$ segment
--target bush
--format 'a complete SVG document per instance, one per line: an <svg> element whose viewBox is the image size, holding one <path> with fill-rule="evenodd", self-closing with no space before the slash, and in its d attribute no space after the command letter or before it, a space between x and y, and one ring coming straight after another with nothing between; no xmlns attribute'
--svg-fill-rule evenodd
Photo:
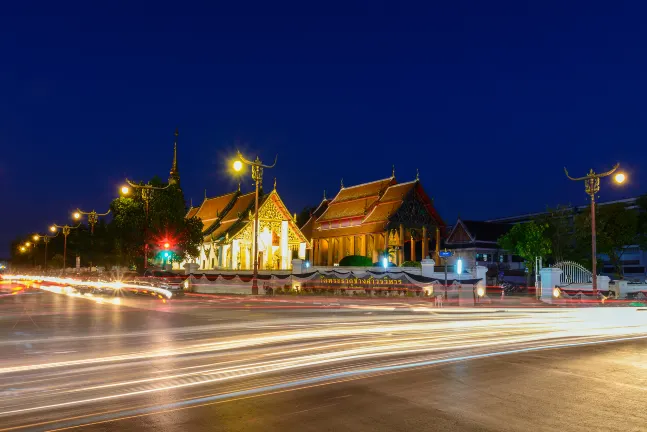
<svg viewBox="0 0 647 432"><path fill-rule="evenodd" d="M401 264L401 267L412 267L421 268L421 263L416 261L406 261Z"/></svg>
<svg viewBox="0 0 647 432"><path fill-rule="evenodd" d="M359 255L350 255L345 257L339 262L339 266L343 267L348 266L355 266L359 267L366 266L370 267L372 264L372 260L367 257Z"/></svg>

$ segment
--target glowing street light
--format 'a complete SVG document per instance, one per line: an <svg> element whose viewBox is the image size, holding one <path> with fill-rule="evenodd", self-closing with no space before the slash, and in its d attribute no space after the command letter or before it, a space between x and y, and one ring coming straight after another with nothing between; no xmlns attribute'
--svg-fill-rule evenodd
<svg viewBox="0 0 647 432"><path fill-rule="evenodd" d="M275 157L274 165L264 165L258 156L254 161L247 160L238 150L237 155L237 159L233 164L233 169L236 171L242 171L243 164L251 166L251 170L252 178L255 184L255 207L253 245L253 269L252 290L252 294L258 294L258 250L259 212L259 191L262 183L263 169L266 168L272 168L276 165L278 156Z"/></svg>
<svg viewBox="0 0 647 432"><path fill-rule="evenodd" d="M35 242L39 241L40 237L38 234L34 234L32 237L32 238L34 241Z"/></svg>
<svg viewBox="0 0 647 432"><path fill-rule="evenodd" d="M595 194L599 192L600 188L600 178L609 176L616 172L619 167L619 162L610 170L603 173L595 173L591 168L589 173L584 177L574 178L569 175L567 170L564 166L565 175L571 180L576 181L584 180L585 186L585 192L591 197L591 218L592 240L592 285L593 295L597 298L597 262L596 239L595 199ZM616 183L621 184L625 182L626 178L625 174L620 172L615 174L614 179Z"/></svg>
<svg viewBox="0 0 647 432"><path fill-rule="evenodd" d="M72 214L74 215L72 215L75 220L79 220L81 217L81 216L80 212L77 211Z"/></svg>
<svg viewBox="0 0 647 432"><path fill-rule="evenodd" d="M387 257L383 257L382 262L384 268L386 269L388 266L388 259Z"/></svg>
<svg viewBox="0 0 647 432"><path fill-rule="evenodd" d="M48 248L48 244L52 238L56 237L58 235L58 231L55 235L51 236L45 235L34 234L32 238L33 238L34 242L37 242L42 238L44 242L45 246L44 267L45 271L47 271L47 261L48 251L47 253ZM53 226L49 229L54 228L53 232L56 232L56 227ZM36 243L34 243L35 247Z"/></svg>
<svg viewBox="0 0 647 432"><path fill-rule="evenodd" d="M456 271L458 275L462 274L463 270L463 262L462 258L458 258L458 259L456 263Z"/></svg>
<svg viewBox="0 0 647 432"><path fill-rule="evenodd" d="M120 191L122 195L129 195L130 193L130 189L129 187L124 185L124 186L121 187Z"/></svg>
<svg viewBox="0 0 647 432"><path fill-rule="evenodd" d="M20 251L24 253L26 251L26 247L25 246L21 246L20 249Z"/></svg>
<svg viewBox="0 0 647 432"><path fill-rule="evenodd" d="M64 244L63 265L63 269L65 273L66 271L66 256L67 238L70 233L72 229L76 229L80 227L81 226L80 222L78 225L74 226L73 227L68 225L60 226L56 224L55 224L50 227L50 231L55 232L60 228L64 236Z"/></svg>

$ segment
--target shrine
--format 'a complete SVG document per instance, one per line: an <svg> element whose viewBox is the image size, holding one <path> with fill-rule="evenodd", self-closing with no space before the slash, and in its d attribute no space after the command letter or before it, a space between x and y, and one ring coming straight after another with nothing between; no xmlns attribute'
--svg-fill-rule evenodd
<svg viewBox="0 0 647 432"><path fill-rule="evenodd" d="M357 255L368 257L376 264L383 257L387 257L392 264L399 265L406 261L418 261L429 256L435 257L437 263L441 234L445 228L445 224L435 209L432 201L425 192L417 175L415 180L403 183L397 183L394 171L391 177L346 188L342 183L340 190L334 198L330 200L325 197L306 223L302 226L302 231L312 244L311 258L315 266L335 266L346 256ZM433 240L435 251L431 254L428 247Z"/></svg>
<svg viewBox="0 0 647 432"><path fill-rule="evenodd" d="M251 270L253 266L252 254L253 248L255 193L242 194L239 187L237 191L216 197L204 199L200 206L189 208L186 218L196 216L202 220L204 239L197 262L202 270ZM258 257L260 270L291 270L292 257L304 259L310 244L296 225L295 217L291 216L276 190L276 183L274 188L269 194L262 194L259 200L259 216ZM181 262L180 269L185 264Z"/></svg>

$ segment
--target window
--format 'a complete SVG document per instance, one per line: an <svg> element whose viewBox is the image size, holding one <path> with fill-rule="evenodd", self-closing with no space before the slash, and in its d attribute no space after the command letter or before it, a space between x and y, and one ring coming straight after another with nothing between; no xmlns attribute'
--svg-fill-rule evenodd
<svg viewBox="0 0 647 432"><path fill-rule="evenodd" d="M488 258L488 254L478 253L476 255L476 261L479 262L487 262Z"/></svg>

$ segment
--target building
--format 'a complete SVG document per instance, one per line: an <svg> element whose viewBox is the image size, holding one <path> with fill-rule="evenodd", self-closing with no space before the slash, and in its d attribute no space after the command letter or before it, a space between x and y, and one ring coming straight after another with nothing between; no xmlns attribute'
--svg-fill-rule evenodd
<svg viewBox="0 0 647 432"><path fill-rule="evenodd" d="M430 253L429 246L432 240L438 250L440 242L440 233L446 225L436 211L431 200L425 192L418 178L407 183L397 183L394 172L391 177L345 188L342 180L341 189L333 199L324 198L310 218L303 226L303 232L312 244L311 260L315 266L333 266L346 256L359 255L371 258L374 263L378 261L381 254L388 250L392 263L399 265L408 260L417 261L430 255L435 257L435 251Z"/></svg>
<svg viewBox="0 0 647 432"><path fill-rule="evenodd" d="M238 186L238 190L220 196L209 198L205 197L200 206L189 208L186 218L196 216L202 220L204 240L197 262L202 270L253 270L252 256L255 196L254 192L243 194ZM306 251L311 245L296 225L295 219L289 212L278 194L275 183L274 188L269 194L261 194L259 201L259 222L258 251L259 269L280 270L291 270L292 257L305 259Z"/></svg>
<svg viewBox="0 0 647 432"><path fill-rule="evenodd" d="M463 260L465 268L471 268L476 265L489 266L497 263L502 265L501 267L515 270L524 268L523 259L504 250L498 246L498 239L511 229L512 224L505 223L464 220L458 218L454 226L450 229L445 242L445 247L454 252L452 258L448 260L448 264L453 264L459 257Z"/></svg>
<svg viewBox="0 0 647 432"><path fill-rule="evenodd" d="M624 277L643 279L647 274L647 251L642 251L638 245L626 245L622 260ZM485 223L495 223L512 224L525 223L550 214L549 212L538 212L489 220ZM627 199L596 203L597 207L613 204L623 203L628 209L639 210L636 197ZM589 212L591 208L587 205L581 206L572 206L565 209L563 213L570 219L569 221L572 225L574 216L583 212ZM604 262L604 266L600 272L610 275L616 272L610 262L609 257L604 254L599 254L599 258Z"/></svg>

